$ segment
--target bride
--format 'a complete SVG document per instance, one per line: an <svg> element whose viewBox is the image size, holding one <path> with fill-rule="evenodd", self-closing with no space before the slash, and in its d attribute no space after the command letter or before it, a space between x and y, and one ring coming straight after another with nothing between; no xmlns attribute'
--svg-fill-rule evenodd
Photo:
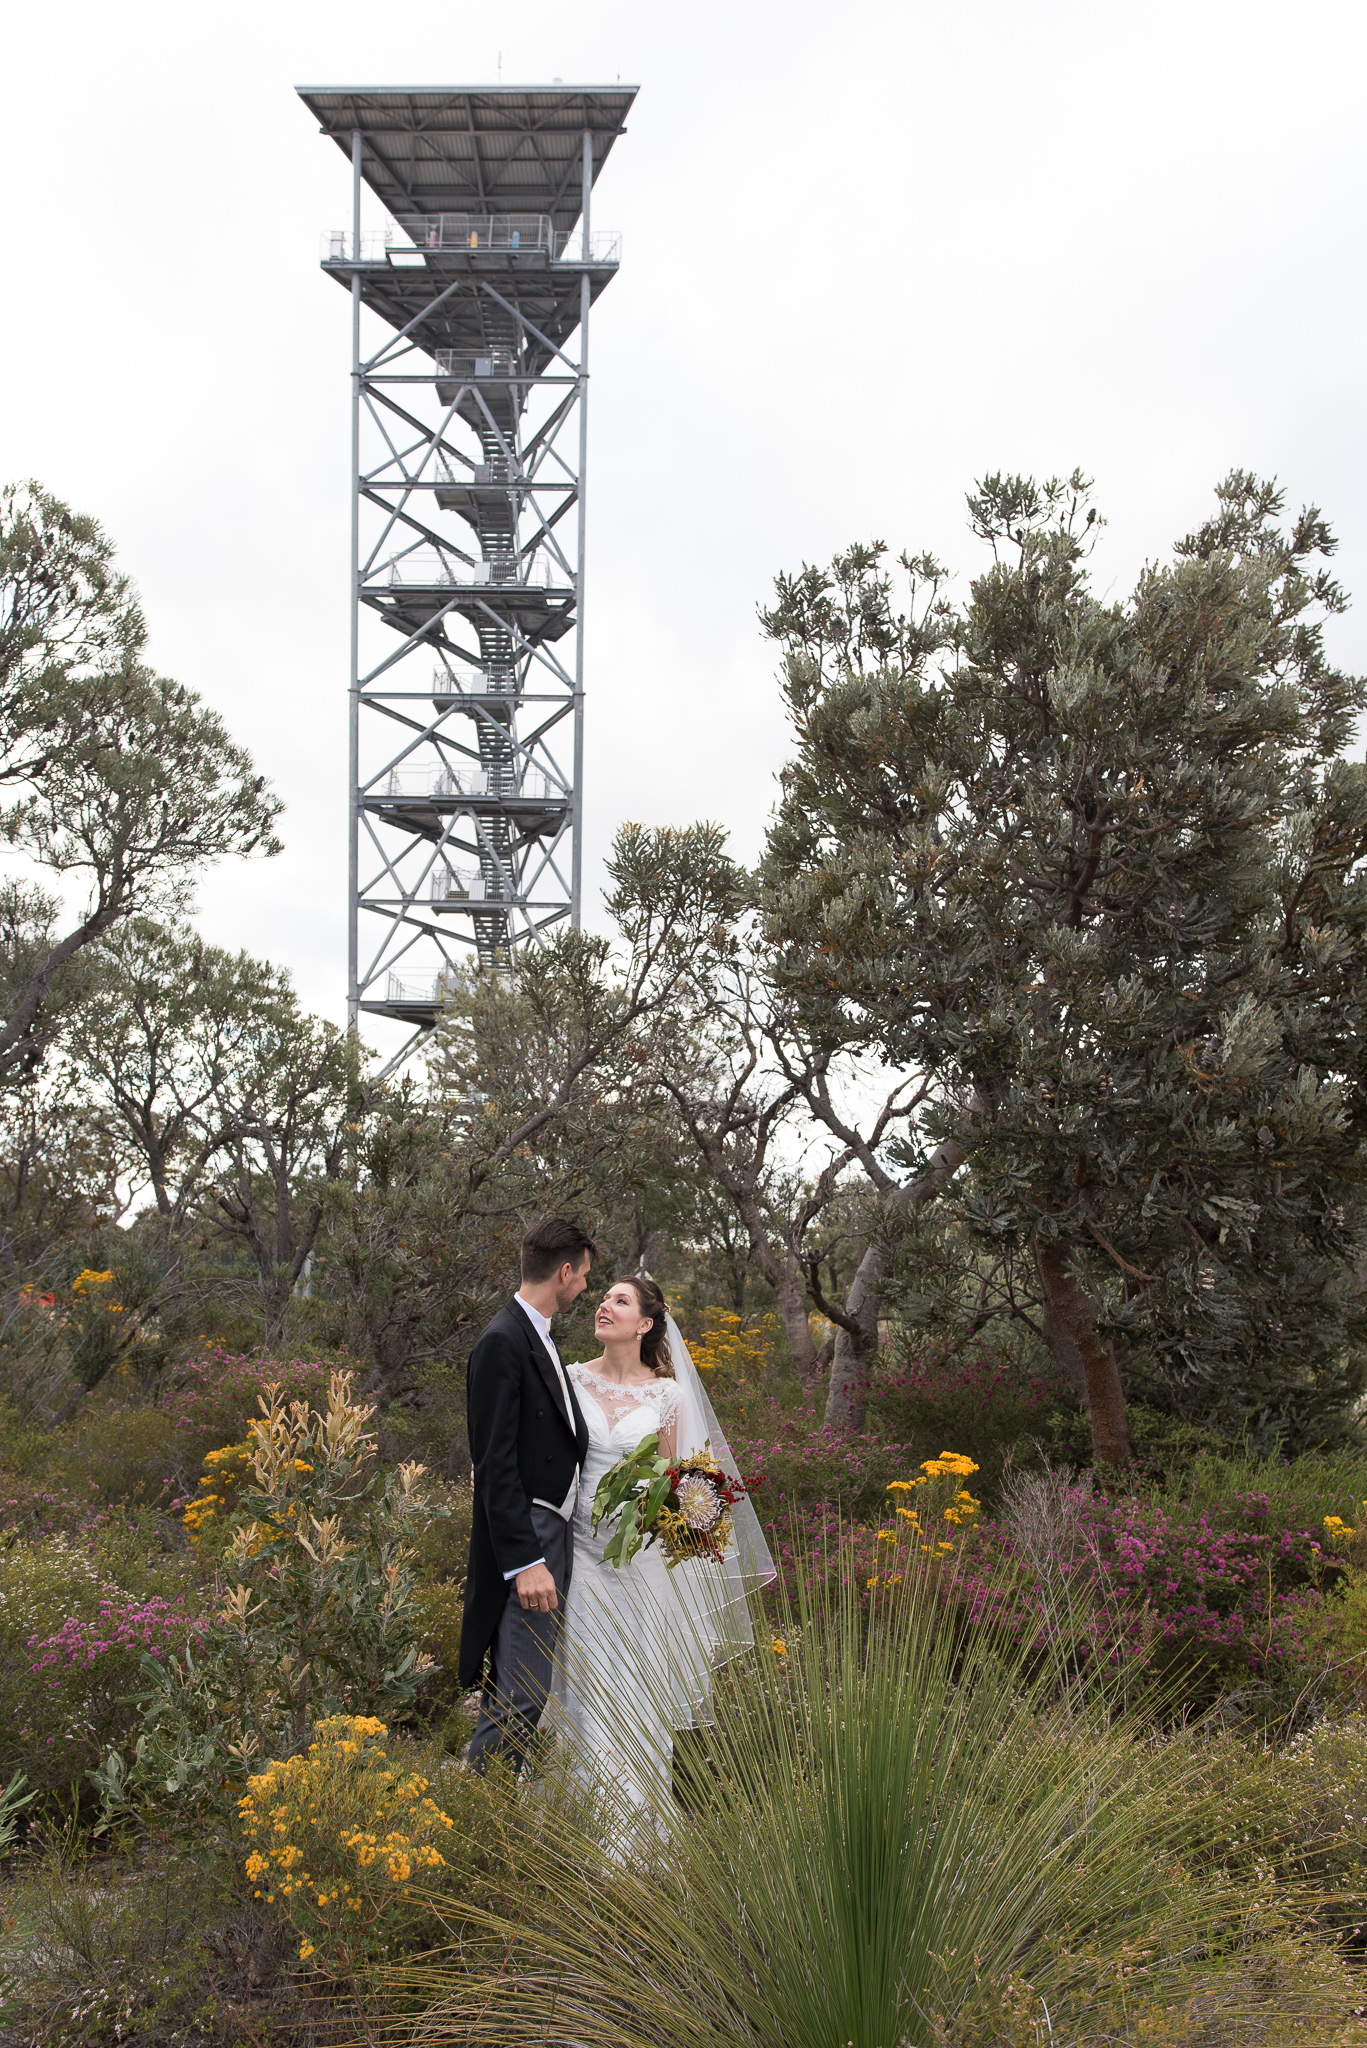
<svg viewBox="0 0 1367 2048"><path fill-rule="evenodd" d="M595 1314L595 1333L604 1350L594 1364L567 1366L590 1437L574 1518L574 1566L568 1589L558 1662L550 1693L551 1719L571 1741L576 1776L591 1781L626 1810L658 1809L669 1798L674 1734L708 1719L714 1666L754 1643L747 1595L775 1577L773 1562L752 1505L744 1499L733 1508L733 1531L723 1563L692 1559L669 1569L658 1547L644 1548L622 1569L602 1560L613 1523L591 1530L592 1501L602 1476L652 1432L659 1435L659 1454L672 1464L709 1446L713 1459L733 1474L738 1470L680 1333L654 1280L635 1274L612 1283Z"/></svg>

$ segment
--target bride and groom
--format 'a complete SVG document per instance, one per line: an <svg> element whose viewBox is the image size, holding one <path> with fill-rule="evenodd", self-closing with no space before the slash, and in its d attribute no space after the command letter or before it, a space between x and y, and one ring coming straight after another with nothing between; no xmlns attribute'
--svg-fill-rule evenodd
<svg viewBox="0 0 1367 2048"><path fill-rule="evenodd" d="M482 1772L499 1756L518 1769L544 1716L571 1743L576 1769L640 1808L667 1795L674 1733L707 1718L715 1665L754 1641L747 1596L774 1576L773 1562L749 1501L737 1502L725 1559L666 1566L658 1548L643 1550L621 1569L602 1558L613 1527L591 1528L593 1498L603 1475L653 1432L670 1463L710 1445L715 1460L736 1470L699 1377L657 1284L644 1275L625 1275L606 1290L593 1322L603 1355L590 1366L562 1362L550 1325L585 1291L595 1246L573 1221L549 1217L522 1242L520 1289L482 1332L468 1362L467 1417L474 1472L473 1520L459 1666L462 1684L482 1683L481 1709L469 1753L471 1768Z"/></svg>

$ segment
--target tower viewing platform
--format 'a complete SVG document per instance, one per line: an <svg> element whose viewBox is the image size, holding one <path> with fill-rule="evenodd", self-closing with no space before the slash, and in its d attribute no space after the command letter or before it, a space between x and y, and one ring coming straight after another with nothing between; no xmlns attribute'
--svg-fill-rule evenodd
<svg viewBox="0 0 1367 2048"><path fill-rule="evenodd" d="M350 223L323 231L320 264L350 295L353 337L349 722L349 1016L373 1012L426 1030L464 971L497 968L558 921L580 921L584 675L585 486L591 309L621 263L620 236L592 223L592 187L625 124L637 87L551 86L299 87L300 97L351 165ZM388 214L382 227L361 226L365 189Z"/></svg>

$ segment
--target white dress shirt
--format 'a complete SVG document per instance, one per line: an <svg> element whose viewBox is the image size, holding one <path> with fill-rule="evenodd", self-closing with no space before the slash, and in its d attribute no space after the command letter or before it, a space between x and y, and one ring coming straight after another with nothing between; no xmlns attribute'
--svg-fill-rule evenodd
<svg viewBox="0 0 1367 2048"><path fill-rule="evenodd" d="M550 1320L519 1292L515 1297L517 1305L536 1331L552 1364L567 1419L574 1430L574 1414L562 1363L552 1337ZM580 1469L577 1464L564 1502L554 1503L535 1496L532 1503L546 1507L568 1522L573 1516L578 1496ZM519 1573L545 1561L544 1555L503 1574L505 1582L515 1579Z"/></svg>

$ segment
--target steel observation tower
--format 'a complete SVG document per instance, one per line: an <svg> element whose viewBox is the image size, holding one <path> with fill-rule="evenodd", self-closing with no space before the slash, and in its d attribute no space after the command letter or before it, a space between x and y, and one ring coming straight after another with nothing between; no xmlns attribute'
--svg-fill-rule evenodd
<svg viewBox="0 0 1367 2048"><path fill-rule="evenodd" d="M417 1026L404 1051L434 1022L452 978L473 963L492 970L557 921L580 922L589 309L619 266L619 236L591 227L591 190L637 92L636 86L299 87L300 97L352 164L351 226L326 235L321 268L349 291L352 311L351 608L349 716L349 1019L368 1012ZM390 222L380 232L361 232L362 184L384 203ZM374 353L362 355L362 307L390 329Z"/></svg>

